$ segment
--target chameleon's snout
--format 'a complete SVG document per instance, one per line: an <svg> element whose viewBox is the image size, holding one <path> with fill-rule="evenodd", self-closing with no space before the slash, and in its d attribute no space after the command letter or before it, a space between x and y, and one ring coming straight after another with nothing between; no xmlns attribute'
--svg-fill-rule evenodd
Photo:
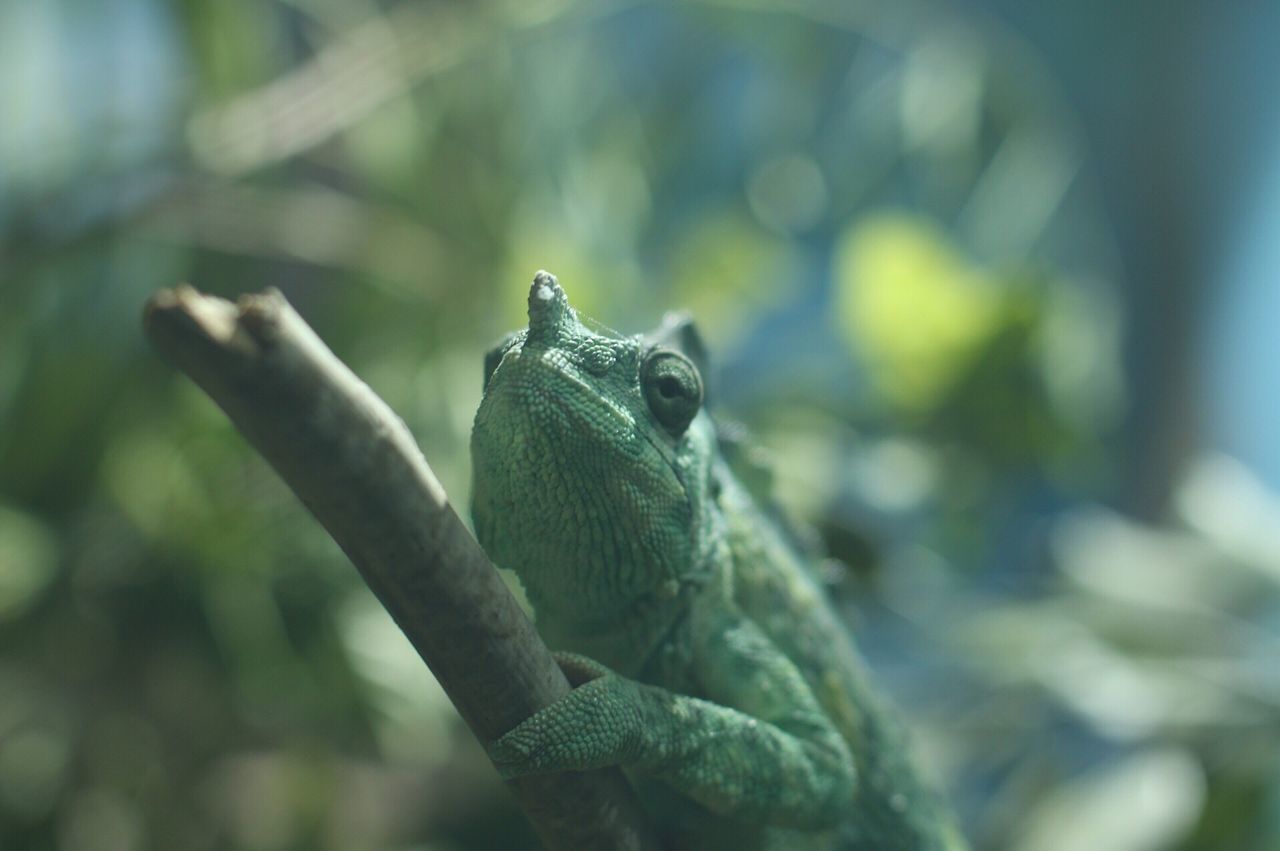
<svg viewBox="0 0 1280 851"><path fill-rule="evenodd" d="M528 298L529 336L530 340L549 339L561 325L570 318L571 312L566 295L553 274L540 270L535 275Z"/></svg>

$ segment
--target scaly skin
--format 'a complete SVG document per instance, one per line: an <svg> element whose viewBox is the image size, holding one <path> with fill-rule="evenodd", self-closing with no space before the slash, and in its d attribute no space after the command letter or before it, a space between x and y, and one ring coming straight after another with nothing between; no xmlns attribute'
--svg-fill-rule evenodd
<svg viewBox="0 0 1280 851"><path fill-rule="evenodd" d="M613 339L582 326L554 276L539 272L530 291L528 329L513 335L486 360L486 390L473 428L473 512L479 541L498 565L515 570L526 589L540 629L576 688L490 745L490 754L505 776L622 765L673 848L847 849L855 851L955 851L965 846L948 815L913 770L895 722L870 687L856 651L807 564L739 484L718 452L714 423L702 409L702 380L694 362L701 354L690 326L671 323L649 337Z"/></svg>

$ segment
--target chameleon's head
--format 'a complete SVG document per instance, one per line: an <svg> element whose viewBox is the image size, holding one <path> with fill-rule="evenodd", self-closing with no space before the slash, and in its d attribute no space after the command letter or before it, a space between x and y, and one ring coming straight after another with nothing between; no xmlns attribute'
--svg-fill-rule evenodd
<svg viewBox="0 0 1280 851"><path fill-rule="evenodd" d="M701 415L703 379L690 357L649 337L616 338L592 332L580 322L554 276L539 271L529 293L529 329L511 335L486 357L484 397L476 416L471 442L474 472L473 513L479 541L498 565L517 571L541 617L612 618L644 596L671 594L697 565L714 435L708 419Z"/></svg>

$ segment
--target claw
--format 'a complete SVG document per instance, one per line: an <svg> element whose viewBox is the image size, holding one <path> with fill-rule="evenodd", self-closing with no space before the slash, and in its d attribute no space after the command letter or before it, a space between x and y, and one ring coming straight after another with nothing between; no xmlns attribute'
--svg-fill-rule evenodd
<svg viewBox="0 0 1280 851"><path fill-rule="evenodd" d="M588 657L577 654L565 652L555 652L553 656L572 687L578 687L588 682L613 674L612 670Z"/></svg>

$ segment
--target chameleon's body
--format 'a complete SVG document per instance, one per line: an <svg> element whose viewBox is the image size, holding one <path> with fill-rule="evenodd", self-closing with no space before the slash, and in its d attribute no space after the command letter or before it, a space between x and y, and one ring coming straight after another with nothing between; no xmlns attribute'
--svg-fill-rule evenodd
<svg viewBox="0 0 1280 851"><path fill-rule="evenodd" d="M541 631L553 649L581 655L561 659L577 688L491 745L490 753L506 775L620 765L630 774L659 827L675 847L822 849L865 851L953 851L965 847L948 816L912 768L896 725L869 685L862 664L809 566L735 478L718 451L714 425L702 408L702 382L688 350L694 339L688 326L669 324L652 336L617 339L593 333L579 322L555 278L539 272L529 295L529 329L511 336L486 362L486 388L473 433L475 523L479 539L496 563L520 575Z"/></svg>

